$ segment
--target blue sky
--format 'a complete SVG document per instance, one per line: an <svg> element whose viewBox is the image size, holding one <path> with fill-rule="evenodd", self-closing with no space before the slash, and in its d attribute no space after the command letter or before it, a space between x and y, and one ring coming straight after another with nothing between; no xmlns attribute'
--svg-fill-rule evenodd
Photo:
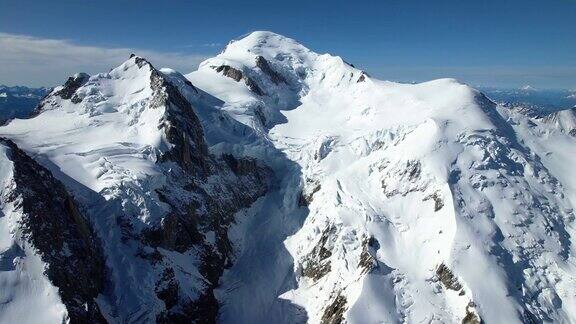
<svg viewBox="0 0 576 324"><path fill-rule="evenodd" d="M254 30L269 30L294 38L316 52L336 54L380 78L406 82L428 80L441 77L455 77L473 85L514 87L527 84L542 88L576 88L576 0L426 1L232 1L154 1L100 0L50 1L0 0L0 84L50 85L62 83L68 74L81 70L91 73L108 70L131 50L148 57L156 65L173 67L183 72L191 72L201 60L218 53L229 40Z"/></svg>

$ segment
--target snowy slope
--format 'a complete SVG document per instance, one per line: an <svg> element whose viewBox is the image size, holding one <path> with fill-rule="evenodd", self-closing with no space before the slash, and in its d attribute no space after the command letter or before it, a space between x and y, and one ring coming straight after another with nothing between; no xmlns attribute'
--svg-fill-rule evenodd
<svg viewBox="0 0 576 324"><path fill-rule="evenodd" d="M300 177L300 184L288 180L279 193L277 209L267 221L281 228L264 237L250 238L250 233L261 230L259 222L241 225L251 249L267 251L265 255L242 248L239 262L224 275L221 299L225 306L220 318L225 322L266 320L274 317L290 322L289 314L307 317L310 322L338 322L344 319L351 323L382 322L473 322L481 319L487 322L575 321L574 295L573 222L574 193L570 167L574 162L574 136L567 129L572 121L563 115L538 127L549 135L547 144L538 133L510 122L503 107L498 107L478 92L449 78L414 85L398 84L373 79L337 57L316 54L288 38L268 32L256 32L229 44L221 54L202 63L198 71L186 75L194 84L224 101L222 108L243 123L261 132L297 166L287 178ZM264 257L284 259L288 253L294 262L276 261L260 273L277 273L285 279L261 283L247 272ZM243 301L257 290L259 295L278 295L300 307L286 308L279 300ZM252 210L254 220L273 207L264 203L261 210ZM302 184L303 192L299 202L292 192ZM289 253L278 243L282 235L290 235L283 244ZM294 228L298 218L306 218L301 227ZM286 271L285 266L293 266L293 275Z"/></svg>

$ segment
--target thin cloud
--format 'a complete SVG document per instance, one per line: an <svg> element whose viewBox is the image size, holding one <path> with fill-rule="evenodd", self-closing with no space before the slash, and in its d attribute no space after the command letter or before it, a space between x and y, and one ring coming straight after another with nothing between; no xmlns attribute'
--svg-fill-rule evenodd
<svg viewBox="0 0 576 324"><path fill-rule="evenodd" d="M220 43L205 43L207 44L202 44L203 47L220 47L223 45Z"/></svg>
<svg viewBox="0 0 576 324"><path fill-rule="evenodd" d="M209 43L195 44L191 44L180 46L183 48L214 48L223 47L223 45L222 43L218 43L214 42L216 43Z"/></svg>
<svg viewBox="0 0 576 324"><path fill-rule="evenodd" d="M9 85L50 86L62 84L68 76L78 72L86 72L91 74L104 72L120 64L128 58L131 53L147 58L152 64L158 67L169 67L185 73L195 70L200 62L206 58L203 54L185 54L173 52L160 52L151 50L123 48L109 48L79 45L67 40L41 38L29 36L4 33L0 33L0 82Z"/></svg>

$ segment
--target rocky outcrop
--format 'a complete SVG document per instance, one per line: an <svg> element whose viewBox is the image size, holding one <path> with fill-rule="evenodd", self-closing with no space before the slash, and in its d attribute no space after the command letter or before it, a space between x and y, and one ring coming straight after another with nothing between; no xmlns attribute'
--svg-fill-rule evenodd
<svg viewBox="0 0 576 324"><path fill-rule="evenodd" d="M307 179L306 184L307 184L306 189L301 192L299 197L299 201L298 202L300 207L305 207L309 206L312 202L315 194L321 190L321 185L316 181L309 179Z"/></svg>
<svg viewBox="0 0 576 324"><path fill-rule="evenodd" d="M339 293L336 296L324 311L321 321L322 324L339 324L344 322L344 314L346 310L346 305L347 301L346 297Z"/></svg>
<svg viewBox="0 0 576 324"><path fill-rule="evenodd" d="M416 160L400 161L394 165L390 166L386 165L381 169L385 171L385 175L381 181L381 185L384 193L387 198L390 198L398 195L405 196L410 193L419 191L423 192L430 186L430 179L424 175L421 162Z"/></svg>
<svg viewBox="0 0 576 324"><path fill-rule="evenodd" d="M282 76L271 68L269 63L268 62L265 58L261 56L257 56L256 59L256 66L269 77L272 82L277 85L281 83L283 83L287 84L287 83L283 76Z"/></svg>
<svg viewBox="0 0 576 324"><path fill-rule="evenodd" d="M378 243L374 237L370 237L369 239L363 241L362 245L363 247L358 266L362 271L364 273L369 273L373 269L377 267L377 262L374 251L378 247Z"/></svg>
<svg viewBox="0 0 576 324"><path fill-rule="evenodd" d="M267 168L257 165L255 161L227 156L222 160L215 159L211 174L221 177L223 181L209 190L200 183L199 179L189 174L179 173L169 180L170 185L179 182L179 186L168 185L157 192L162 201L170 207L171 211L159 225L144 231L144 243L155 251L156 259L151 259L159 268L164 268L162 277L158 281L156 290L158 298L165 302L166 310L157 315L157 321L162 323L185 322L193 322L210 323L215 321L219 306L213 292L224 270L231 265L233 256L232 245L228 237L228 229L234 221L233 215L239 210L250 205L267 191L269 172ZM206 279L206 287L201 295L195 300L181 298L181 283L173 274L173 265L163 262L162 254L157 252L159 248L182 253L189 251L197 251L199 256L198 272ZM206 233L213 233L213 240L206 240Z"/></svg>
<svg viewBox="0 0 576 324"><path fill-rule="evenodd" d="M166 111L161 126L164 130L165 135L168 141L173 145L168 152L163 153L162 160L171 160L176 162L182 167L187 170L203 174L207 172L209 162L207 161L208 149L204 139L202 127L198 118L194 112L194 109L188 100L186 100L177 88L173 85L158 71L149 63L141 58L137 58L137 64L140 66L148 65L151 70L150 83L153 93L150 104L153 109L164 105Z"/></svg>
<svg viewBox="0 0 576 324"><path fill-rule="evenodd" d="M464 324L479 324L483 323L483 322L479 316L475 311L475 303L470 301L466 308L466 314L464 318L462 319L461 323Z"/></svg>
<svg viewBox="0 0 576 324"><path fill-rule="evenodd" d="M228 77L238 82L244 79L244 82L249 89L258 95L263 96L265 93L261 89L256 83L255 81L248 77L241 71L228 65L221 65L215 68L216 72L222 73L223 75Z"/></svg>
<svg viewBox="0 0 576 324"><path fill-rule="evenodd" d="M456 291L460 291L462 288L462 286L456 277L453 273L446 265L442 263L438 267L436 271L436 274L441 283L443 284L446 289L448 289Z"/></svg>
<svg viewBox="0 0 576 324"><path fill-rule="evenodd" d="M332 250L333 240L336 229L334 226L327 226L322 233L320 239L308 256L302 270L302 275L311 278L314 282L320 279L330 272L331 268L331 263L329 259L332 255Z"/></svg>
<svg viewBox="0 0 576 324"><path fill-rule="evenodd" d="M222 65L218 67L217 66L216 71L223 74L223 75L228 77L238 82L244 78L243 73L239 70L227 65Z"/></svg>
<svg viewBox="0 0 576 324"><path fill-rule="evenodd" d="M0 144L9 148L9 157L13 163L13 185L3 198L3 202L14 204L15 210L21 210L22 216L19 225L25 238L35 249L47 266L45 272L50 281L58 288L60 297L67 309L69 318L72 323L94 323L105 322L95 299L103 290L105 278L104 258L98 242L87 219L83 215L73 197L69 195L64 186L45 168L41 166L9 140L0 138Z"/></svg>
<svg viewBox="0 0 576 324"><path fill-rule="evenodd" d="M435 193L429 195L424 198L423 201L433 200L434 202L434 211L436 212L440 210L444 207L444 202L439 192L435 192Z"/></svg>
<svg viewBox="0 0 576 324"><path fill-rule="evenodd" d="M63 88L55 92L54 95L59 96L63 99L71 99L72 102L77 103L82 100L74 96L77 90L82 86L89 80L90 76L85 73L79 73L71 77L70 76L64 85Z"/></svg>

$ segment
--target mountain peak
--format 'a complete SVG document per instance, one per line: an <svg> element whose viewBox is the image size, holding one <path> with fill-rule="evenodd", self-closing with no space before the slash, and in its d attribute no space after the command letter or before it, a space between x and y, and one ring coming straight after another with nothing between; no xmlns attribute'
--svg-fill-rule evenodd
<svg viewBox="0 0 576 324"><path fill-rule="evenodd" d="M339 56L315 53L293 39L268 31L255 31L229 43L223 51L215 57L208 59L200 64L199 71L211 74L217 73L228 77L241 84L257 96L269 96L276 102L282 102L279 106L284 107L294 104L298 92L308 89L310 82L316 83L320 82L329 87L341 87L364 82L368 76L363 71L356 69L353 65L346 62Z"/></svg>
<svg viewBox="0 0 576 324"><path fill-rule="evenodd" d="M261 30L257 30L244 34L237 39L233 41L237 41L247 39L257 39L264 40L272 38L286 38L286 37L280 34L269 31Z"/></svg>
<svg viewBox="0 0 576 324"><path fill-rule="evenodd" d="M77 73L72 76L68 78L65 84L58 90L53 94L59 96L63 99L71 99L76 91L88 81L91 75L84 73Z"/></svg>
<svg viewBox="0 0 576 324"><path fill-rule="evenodd" d="M91 143L96 147L116 146L120 143L127 143L116 150L131 152L131 146L146 147L150 160L171 160L188 169L203 172L204 161L207 151L203 138L203 130L191 104L179 88L195 93L196 90L190 82L184 82L178 87L173 84L171 80L177 79L177 75L168 76L156 69L143 57L132 55L126 61L108 72L90 76L83 73L70 77L65 84L42 100L38 109L38 115L28 121L20 120L12 121L9 128L18 133L31 125L35 129L47 131L43 125L51 125L49 132L54 134L53 139L39 133L28 136L38 136L37 142L57 143L62 140L57 134L74 132L74 136L69 136L70 147L62 146L62 150L75 150L71 148L81 142ZM85 184L89 187L97 189L111 184L97 175L86 175ZM147 174L147 170L143 169L141 174Z"/></svg>
<svg viewBox="0 0 576 324"><path fill-rule="evenodd" d="M229 45L234 44L250 49L250 48L269 47L281 47L290 44L290 45L303 46L293 39L287 37L273 32L267 31L255 31L250 33L249 33L242 36L238 39L231 41Z"/></svg>
<svg viewBox="0 0 576 324"><path fill-rule="evenodd" d="M113 69L107 74L114 77L122 77L127 74L131 75L133 77L143 72L147 73L156 69L153 66L146 58L133 54L131 54L129 58L117 67ZM148 69L141 70L145 67L148 67ZM100 75L106 75L105 73Z"/></svg>
<svg viewBox="0 0 576 324"><path fill-rule="evenodd" d="M226 47L219 57L227 57L232 59L236 58L242 60L248 59L252 60L254 56L262 56L268 59L282 59L286 57L294 55L311 53L308 49L293 39L268 31L255 31L245 35L239 39L231 41Z"/></svg>

